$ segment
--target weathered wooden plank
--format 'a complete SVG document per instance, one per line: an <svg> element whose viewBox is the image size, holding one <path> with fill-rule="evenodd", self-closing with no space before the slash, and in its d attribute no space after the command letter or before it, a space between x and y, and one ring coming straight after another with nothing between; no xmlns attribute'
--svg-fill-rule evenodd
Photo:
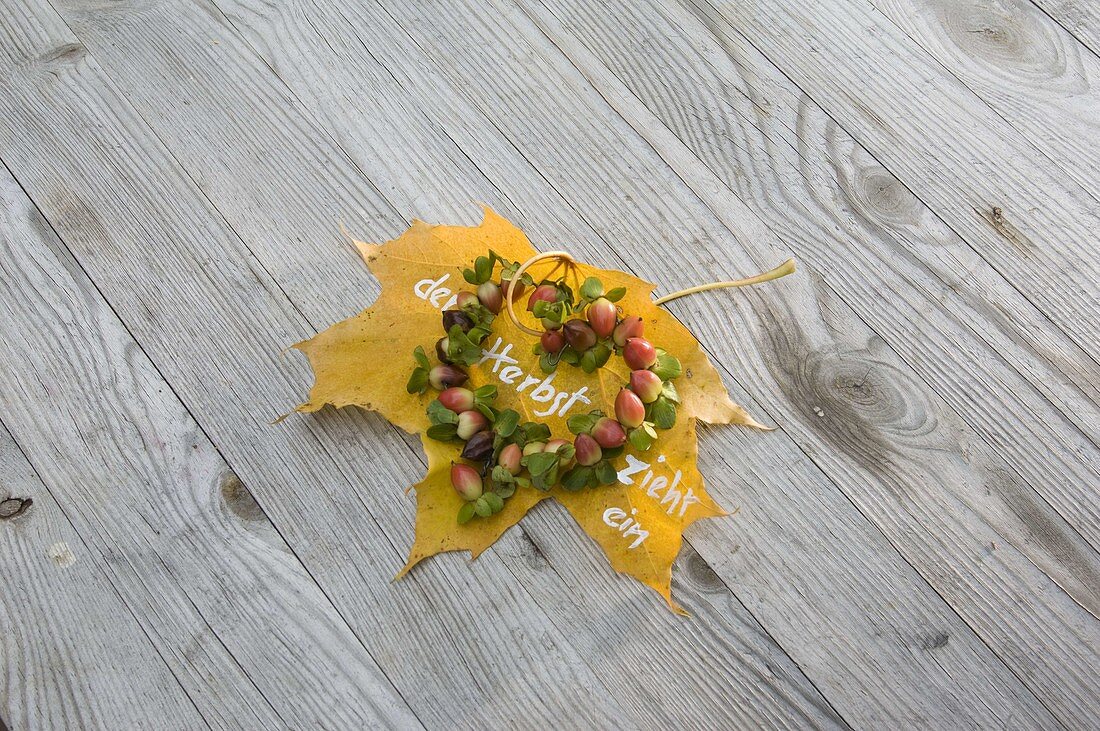
<svg viewBox="0 0 1100 731"><path fill-rule="evenodd" d="M382 672L188 414L10 176L0 173L0 196L5 216L0 232L5 274L0 292L0 361L0 394L7 408L4 418L78 533L83 562L101 565L112 585L209 724L224 728L257 725L272 727L335 724L343 726L417 725L416 719ZM111 639L113 621L97 625L77 611L70 621L100 643ZM103 718L102 727L121 726L121 719ZM124 686L116 690L123 698L131 695Z"/></svg>
<svg viewBox="0 0 1100 731"><path fill-rule="evenodd" d="M106 578L56 501L37 476L6 430L0 424L0 570L5 582L0 598L0 658L4 666L0 679L0 729L5 718L15 728L132 728L157 726L165 729L206 728L207 724Z"/></svg>
<svg viewBox="0 0 1100 731"><path fill-rule="evenodd" d="M506 29L490 36L491 31L476 31L462 21L462 17L483 17L483 13L467 9L465 14L457 10L453 16L443 13L432 16L432 22L421 23L415 17L408 20L408 27L415 30L415 41L425 46L425 53L440 59L439 66L421 71L426 60L418 57L410 61L408 56L416 52L406 48L395 52L388 49L385 42L396 35L384 32L372 37L370 53L386 62L388 52L393 54L398 61L386 65L389 71L397 76L402 87L415 90L422 98L430 99L437 118L460 121L467 127L473 127L479 109L494 110L493 121L508 134L512 142L521 148L553 181L558 190L566 191L579 207L591 200L597 201L584 211L603 216L605 223L613 219L619 234L640 239L648 234L650 238L666 235L668 241L674 238L672 225L661 229L659 222L642 220L633 231L627 230L633 216L636 220L644 218L627 206L621 211L604 200L598 174L607 179L621 180L632 201L651 201L653 196L644 194L634 182L637 178L661 180L665 197L661 204L671 206L666 176L646 167L640 175L637 169L644 164L644 157L630 151L631 174L624 174L624 170L614 170L615 163L606 161L622 154L622 144L611 137L590 141L572 128L565 132L556 131L564 122L549 109L573 109L573 113L590 122L586 128L601 130L605 126L615 126L596 108L583 107L579 113L564 100L574 100L579 96L575 88L569 93L563 92L549 100L545 99L556 82L559 70L532 57L522 45L519 50L503 39L510 34ZM1016 592L1024 594L1022 588L1032 586L1035 576L1051 590L1037 602L1038 612L1061 617L1056 623L1064 623L1078 631L1083 626L1080 618L1087 615L1047 577L1036 571L1025 557L1019 554L1008 558L1009 568L998 567L990 578L980 564L988 544L973 543L974 522L984 527L985 519L982 514L990 512L984 509L952 529L951 535L966 542L972 555L965 560L976 564L966 569L975 572L977 584L987 583L995 587L1002 582L1017 587ZM910 455L905 459L912 460L924 448L940 450L960 433L967 433L967 429L949 409L945 409L934 395L925 395L918 380L911 377L891 385L900 391L898 398L903 402L913 399L918 412L931 408L937 419L947 422L940 433L922 442L913 443L908 437L900 439L895 436L884 441L900 453ZM544 82L537 89L508 77L500 78L499 70L506 67L487 53L473 59L463 54L465 49L452 47L436 37L445 33L444 28L449 32L457 29L458 37L476 41L483 48L508 48L507 53L519 59L518 64ZM934 469L950 484L961 480L963 484L991 484L1000 477L995 465L977 464L965 479L959 473L959 457L937 459ZM922 559L922 566L931 572L938 571L939 562L952 556L958 550L952 545L936 546L938 538L933 535L928 538L930 543L913 547L913 551L933 551L935 559ZM384 18L359 16L346 9L351 28L385 27ZM612 168L610 174L605 167L586 180L574 181L587 168L565 159L572 150L591 168L606 165ZM884 424L877 426L868 413L864 425L872 430L861 437L874 433L876 441L880 441L898 426ZM906 370L903 363L899 365L888 352L880 353L876 350L865 357L873 364L884 359L891 361L890 369ZM501 168L507 169L514 160L479 159L483 167L492 166L490 176L496 176ZM448 127L447 132L464 146L476 133L464 131L460 125ZM993 626L1000 617L970 600L970 610L984 613L985 624ZM458 90L471 90L476 102L465 109L451 98L463 95ZM810 414L809 405L800 402L796 418L804 420L808 417L810 425L821 418ZM452 69L454 84L449 88L432 85L437 75L446 75ZM888 475L878 478L881 490L888 490L899 478ZM1070 675L1079 671L1083 658L1076 656L1072 647L1065 650L1075 665ZM858 354L867 347L854 335L847 349ZM274 60L272 65L283 74L296 67L293 63ZM344 45L339 39L339 23L335 36L327 35L325 39L337 49ZM911 518L914 527L931 522L928 515L916 515ZM1020 645L1017 640L1003 632L996 632L997 640ZM487 144L483 133L476 134L477 142L468 144L471 150ZM958 498L954 496L935 496L953 507ZM296 88L311 104L316 98L308 96L304 84ZM1072 545L1075 537L1063 527L1064 538ZM1075 683L1069 695L1083 692L1075 677ZM594 208L601 205L612 207L615 215ZM840 366L831 366L818 375L828 381L829 370ZM692 216L683 216L679 219L699 225ZM914 480L917 474L906 474L902 482ZM973 501L974 496L967 489L962 496ZM1050 514L1050 510L1037 501L1037 508ZM538 145L523 144L527 139L538 140ZM403 11L390 9L404 21ZM1087 550L1083 555L1087 566L1091 556ZM962 451L973 450L974 446L967 442ZM845 330L854 327L842 319ZM909 396L909 390L915 390L919 398ZM965 591L958 589L958 596L965 599ZM1051 672L1051 667L1042 667L1039 672ZM415 69L415 73L403 72L408 67ZM799 357L787 357L787 361L797 361ZM361 125L369 124L362 114ZM353 149L354 145L345 143L345 149ZM323 98L327 92L321 91L317 95ZM843 400L839 400L838 409L843 408ZM437 34L433 30L436 26L441 29ZM886 520L894 520L888 513ZM844 366L858 367L853 363ZM852 412L851 405L845 411ZM786 322L784 318L775 319Z"/></svg>
<svg viewBox="0 0 1100 731"><path fill-rule="evenodd" d="M959 4L948 0L871 0L876 7L943 67L943 78L955 77L1072 179L1100 200L1100 155L1094 141L1100 134L1100 59L1029 0L981 0Z"/></svg>
<svg viewBox="0 0 1100 731"><path fill-rule="evenodd" d="M541 28L715 211L722 211L731 190L804 259L819 269L832 287L1002 456L1095 547L1100 545L1100 511L1094 499L1100 432L1100 368L1071 341L1052 332L1041 315L867 153L750 46L723 46L692 16L665 6L656 10L605 4L599 14L569 3L558 3L553 14L527 3ZM1062 582L1077 583L1071 570L1043 553L1032 557Z"/></svg>
<svg viewBox="0 0 1100 731"><path fill-rule="evenodd" d="M498 551L516 553L504 563L579 647L618 703L625 705L641 725L663 717L678 722L766 725L834 725L840 720L749 614L729 598L705 628L685 623L637 599L640 590L623 582L609 585L606 562L595 549L584 554L584 562L564 553L562 570L538 560L532 567L530 541L506 538ZM358 173L350 164L329 166L322 174L303 165L315 179L279 190L270 190L270 180L288 178L284 171L247 163L267 152L276 160L293 159L301 140L286 134L285 128L257 129L251 120L245 130L234 129L234 116L256 102L233 90L221 69L241 64L222 60L206 74L189 72L163 90L152 87L127 89L129 97L148 111L159 132L200 180L215 180L209 169L209 149L219 149L218 164L241 171L221 189L213 183L203 186L237 227L261 247L258 252L272 268L323 257L332 247L322 243L302 244L316 248L288 257L289 250L263 243L293 238L309 241L315 231L332 227L340 204L349 208L363 204L345 191L354 188ZM127 54L112 56L111 76L124 85L147 79L147 68L165 68L160 56L168 45L138 38L149 18L130 28L115 15L108 27L97 28L93 19L73 15L73 25L97 53L117 43ZM303 311L319 322L338 317L366 302L362 293L330 302L332 287L318 288L314 279L294 282L294 270L288 268L280 286L297 298ZM180 39L195 34L205 49L210 28L201 17L168 19L157 25L171 34L176 23L181 27L171 47L174 55L190 50ZM345 272L327 281L354 294L362 276L357 262L337 258ZM715 604L713 584L700 591L687 582L680 588L689 607ZM733 689L705 680L712 671L756 680ZM484 574L500 576L500 565L482 560L473 568L474 590ZM223 100L238 99L232 107L193 108L200 99ZM547 529L558 536L572 520L557 514ZM561 544L575 554L579 540L572 529ZM662 687L664 698L658 709L649 700L654 687ZM588 711L566 707L562 711L587 723ZM217 51L231 54L232 39L221 37ZM262 73L249 74L249 84L259 84ZM622 604L625 586L634 602ZM531 632L531 617L524 617L524 631ZM712 635L732 638L715 645ZM623 605L610 617L606 607ZM303 124L291 118L283 127ZM127 33L121 41L111 34ZM577 586L587 587L577 598ZM257 208L268 212L257 218Z"/></svg>
<svg viewBox="0 0 1100 731"><path fill-rule="evenodd" d="M1039 6L1083 44L1092 50L1095 54L1100 55L1100 6L1091 0L1033 0Z"/></svg>
<svg viewBox="0 0 1100 731"><path fill-rule="evenodd" d="M827 483L814 482L814 480L820 480L816 472L813 472L809 475L800 478L805 480L805 485L812 485L814 486L827 485ZM754 531L754 536L757 537L765 536L782 539L784 537L782 531L777 535L769 535L766 530ZM800 530L792 532L800 535L804 532L809 532L813 530L813 523L808 522L803 525L799 525ZM854 583L852 578L849 575L841 573L841 584L851 585ZM716 468L716 472L726 477L732 477L734 476L727 467L725 472L720 466ZM830 542L824 540L820 543L815 545L815 549L822 548L820 549L830 550ZM800 493L800 497L806 500L806 504L810 504L809 496L813 494L813 490L809 490L804 493ZM854 535L863 535L858 533L857 529L852 528L847 531L844 531L844 535L848 538ZM286 268L291 269L294 265L294 261L293 257L284 257L287 261ZM790 575L800 577L808 571L804 567L801 572L792 571ZM199 179L205 186L212 184L204 176L200 175ZM823 589L824 591L828 591L829 587L823 584L824 585L813 587L816 589ZM766 483L769 488L781 487L774 483ZM938 641L938 635L933 642L931 639L928 644L931 645L936 645ZM930 618L933 622L938 618L934 611ZM483 564L479 564L475 567L475 571L480 571ZM727 446L731 449L735 448L740 445L731 444ZM438 188L442 189L443 185L440 183L434 183ZM567 547L570 545L569 541L563 541L563 545ZM475 134L483 131L475 129L471 131ZM975 717L978 713L971 711L971 715ZM859 609L853 606L852 611L859 611ZM879 592L871 592L876 596L880 595ZM952 639L950 643L954 644L956 640ZM557 538L557 534L552 534L552 537ZM728 540L724 540L725 545L728 545ZM732 573L726 573L727 577L732 575ZM890 689L887 685L886 692L889 692ZM191 166L190 169L195 170L195 166ZM388 175L394 174L392 172L385 173ZM866 525L861 529L866 531ZM775 600L770 598L766 601L773 601ZM224 205L224 201L218 201L223 205ZM282 149L279 145L276 149ZM213 178L214 174L210 174L211 178ZM882 544L871 544L876 546ZM867 540L874 540L872 537ZM842 322L847 322L847 320L842 320ZM763 503L757 502L758 505ZM385 157L383 154L379 156ZM850 627L854 625L846 625ZM629 632L625 633L629 636Z"/></svg>
<svg viewBox="0 0 1100 731"><path fill-rule="evenodd" d="M316 43L327 45L339 59L317 62L330 67L338 66L342 69L341 84L366 90L373 87L369 60L353 51L360 46L353 29L369 27L377 30L370 42L370 54L386 61L391 53L396 60L387 67L395 77L393 88L384 90L390 107L401 109L406 103L400 95L400 90L411 90L421 98L431 100L425 104L425 115L429 106L437 119L443 119L449 133L468 149L478 149L478 161L491 178L505 177L507 171L522 168L524 161L520 156L500 151L508 146L493 146L489 155L485 153L490 138L476 124L480 111L471 105L464 105L454 89L483 83L487 72L470 73L468 67L456 72L464 79L453 87L432 83L441 71L434 68L424 68L425 60L416 56L409 46L389 49L385 40L399 36L386 30L385 19L365 11L345 10L347 17L328 18L323 8L311 8L307 11L314 27L320 27L325 36ZM384 105L383 99L358 100L358 105L370 110L370 114L356 113L350 102L343 101L340 93L316 81L321 74L309 62L319 54L304 39L293 34L292 23L281 23L275 18L275 28L257 34L253 43L264 52L269 61L310 105L326 110L326 119L339 120L340 140L346 150L370 149L377 130L397 124L387 119L376 120L377 110ZM513 115L516 120L556 119L543 108L520 114L494 96L479 105L485 109L502 109L501 115ZM576 141L563 142L541 128L529 132L531 137L546 141L554 151L570 148ZM255 26L260 12L252 16L247 8L229 13L240 25L247 28ZM378 187L388 191L402 187L401 171L390 174ZM432 161L430 166L439 188L444 184L447 166L440 161ZM524 183L522 173L509 178L517 191L532 186L531 182ZM479 38L473 33L474 38L487 47L504 47L499 38ZM513 90L509 98L528 98L531 89ZM410 167L425 164L423 160L417 161L413 152L407 152L410 159L404 163ZM603 118L584 108L581 115L604 122ZM447 17L446 27L459 26L464 34L469 30ZM462 66L443 53L449 68ZM553 78L553 73L540 68L539 78ZM536 188L529 196L545 195ZM524 56L524 68L534 64ZM415 69L416 73L405 72L407 66ZM637 199L646 201L647 196L639 195ZM524 133L516 131L514 140ZM585 145L584 154L592 152ZM613 149L615 144L604 144ZM457 179L453 185L462 185ZM533 230L540 230L537 223Z"/></svg>
<svg viewBox="0 0 1100 731"><path fill-rule="evenodd" d="M865 0L845 3L816 2L798 10L783 4L695 3L694 7L727 35L742 34L899 179L1094 360L1100 360L1100 321L1095 316L1098 304L1094 283L1100 275L1100 261L1093 255L1100 218L1095 199L1037 152L1024 137L978 99Z"/></svg>

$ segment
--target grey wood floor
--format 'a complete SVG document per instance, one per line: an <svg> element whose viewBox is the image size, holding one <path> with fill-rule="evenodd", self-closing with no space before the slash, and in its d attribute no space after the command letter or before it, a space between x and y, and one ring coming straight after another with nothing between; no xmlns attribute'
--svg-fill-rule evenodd
<svg viewBox="0 0 1100 731"><path fill-rule="evenodd" d="M107 728L1100 728L1100 6L1093 0L676 0L672 2L303 0L0 0L0 728ZM693 616L675 617L652 592L616 574L563 510L544 503L474 564L457 554L434 558L393 584L412 539L413 500L401 491L424 469L417 443L372 414L344 411L269 423L301 400L311 381L305 360L282 349L365 307L379 290L337 228L377 241L397 235L410 219L475 224L482 201L519 224L536 243L657 281L660 291L757 272L795 255L801 273L765 288L684 298L669 305L713 354L734 397L778 430L702 429L699 458L713 495L738 515L693 525L675 572L674 594Z"/></svg>

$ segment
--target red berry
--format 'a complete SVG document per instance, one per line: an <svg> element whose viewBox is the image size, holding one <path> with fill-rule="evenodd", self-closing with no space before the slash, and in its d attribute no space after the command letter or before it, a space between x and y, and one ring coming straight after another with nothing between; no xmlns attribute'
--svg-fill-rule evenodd
<svg viewBox="0 0 1100 731"><path fill-rule="evenodd" d="M582 433L577 435L574 441L575 453L576 461L583 466L590 466L595 464L602 459L602 449L597 441L588 434Z"/></svg>
<svg viewBox="0 0 1100 731"><path fill-rule="evenodd" d="M624 388L617 394L615 402L615 413L618 420L624 427L633 428L641 425L645 418L645 408L640 398L633 392Z"/></svg>
<svg viewBox="0 0 1100 731"><path fill-rule="evenodd" d="M591 435L602 449L611 449L621 446L625 443L627 436L623 426L617 421L608 417L602 417L596 423L592 430Z"/></svg>
<svg viewBox="0 0 1100 731"><path fill-rule="evenodd" d="M541 337L541 343L542 347L545 352L555 354L560 352L565 346L565 339L561 330L546 330Z"/></svg>
<svg viewBox="0 0 1100 731"><path fill-rule="evenodd" d="M469 437L461 453L461 458L477 463L484 463L493 455L495 435L492 431L479 431ZM465 412L469 414L479 413L477 412Z"/></svg>
<svg viewBox="0 0 1100 731"><path fill-rule="evenodd" d="M489 428L489 421L482 413L476 410L469 410L463 412L458 415L457 428L456 434L460 439L467 440L476 434Z"/></svg>
<svg viewBox="0 0 1100 731"><path fill-rule="evenodd" d="M445 407L457 413L461 413L473 409L474 405L474 393L468 389L459 387L451 387L444 390L439 394L438 399Z"/></svg>
<svg viewBox="0 0 1100 731"><path fill-rule="evenodd" d="M627 365L633 370L642 370L647 369L656 362L657 355L655 347L648 341L643 338L638 337L634 337L627 340L623 350L623 358Z"/></svg>
<svg viewBox="0 0 1100 731"><path fill-rule="evenodd" d="M508 296L510 289L513 303L521 298L526 288L526 286L522 280L518 280L514 281L510 278L506 278L502 277L501 282L501 287L505 296Z"/></svg>
<svg viewBox="0 0 1100 731"><path fill-rule="evenodd" d="M633 370L630 376L630 389L640 398L643 403L652 403L661 395L663 387L663 383L660 377L653 372L648 370Z"/></svg>
<svg viewBox="0 0 1100 731"><path fill-rule="evenodd" d="M462 310L454 309L452 310L447 310L442 313L442 321L444 331L449 333L452 327L458 325L464 334L473 328L474 323L470 316Z"/></svg>
<svg viewBox="0 0 1100 731"><path fill-rule="evenodd" d="M614 304L604 297L600 297L589 306L586 313L587 319L593 330L599 338L605 338L611 335L616 326L617 310Z"/></svg>
<svg viewBox="0 0 1100 731"><path fill-rule="evenodd" d="M528 311L533 311L536 303L540 301L544 301L550 303L557 301L558 291L554 285L546 284L538 286L532 293L528 300L527 307Z"/></svg>
<svg viewBox="0 0 1100 731"><path fill-rule="evenodd" d="M633 316L624 319L616 326L613 332L613 340L616 346L623 347L626 343L628 339L642 336L644 328L644 324L642 318L637 316Z"/></svg>
<svg viewBox="0 0 1100 731"><path fill-rule="evenodd" d="M454 488L465 501L473 501L481 497L483 490L483 483L480 474L473 468L468 465L457 463L452 463L451 472L451 481Z"/></svg>

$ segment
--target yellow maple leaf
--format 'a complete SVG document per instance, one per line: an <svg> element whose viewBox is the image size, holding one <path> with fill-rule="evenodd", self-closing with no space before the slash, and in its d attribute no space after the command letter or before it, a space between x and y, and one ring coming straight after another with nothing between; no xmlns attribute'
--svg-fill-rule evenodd
<svg viewBox="0 0 1100 731"><path fill-rule="evenodd" d="M429 465L426 476L414 486L417 500L416 536L402 575L422 559L444 551L468 550L475 558L543 499L556 498L605 552L612 566L657 591L678 612L670 594L671 566L680 549L684 529L696 520L726 514L708 494L697 466L696 419L712 424L731 423L764 428L730 399L717 372L689 330L652 300L653 285L623 272L576 264L577 278L598 277L608 290L624 286L627 293L618 304L626 314L642 316L647 339L680 359L684 372L676 382L681 402L676 422L644 453L629 447L614 462L619 478L613 485L579 490L519 488L498 514L459 525L455 516L464 501L450 484L450 467L461 446L424 437L430 422L425 412L435 393L409 394L405 388L417 345L430 354L442 334L441 311L454 307L454 297L465 288L462 271L491 249L507 259L523 263L537 253L521 230L487 208L481 225L473 227L431 225L416 220L402 236L383 245L355 242L383 291L372 307L295 346L308 357L316 380L301 411L353 405L373 410L408 432L420 434ZM470 389L493 383L499 388L495 407L515 409L524 420L545 423L555 437L570 438L566 418L595 409L614 414L614 397L629 378L629 368L616 356L593 374L564 364L548 375L542 372L531 348L538 340L501 315L482 344L483 360L469 368Z"/></svg>

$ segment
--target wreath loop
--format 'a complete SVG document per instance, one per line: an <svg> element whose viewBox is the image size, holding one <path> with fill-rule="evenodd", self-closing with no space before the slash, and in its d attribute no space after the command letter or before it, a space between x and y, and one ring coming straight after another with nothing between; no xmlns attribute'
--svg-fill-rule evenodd
<svg viewBox="0 0 1100 731"><path fill-rule="evenodd" d="M544 260L551 259L557 260L559 265L565 263L567 267L572 266L575 262L574 258L565 251L551 251L537 254L521 264L514 275L514 280L520 281L532 265ZM537 336L541 336L543 332L526 326L516 316L513 306L516 288L508 287L504 293L504 305L509 316L515 326L526 333ZM555 271L557 266L547 275L547 277Z"/></svg>

